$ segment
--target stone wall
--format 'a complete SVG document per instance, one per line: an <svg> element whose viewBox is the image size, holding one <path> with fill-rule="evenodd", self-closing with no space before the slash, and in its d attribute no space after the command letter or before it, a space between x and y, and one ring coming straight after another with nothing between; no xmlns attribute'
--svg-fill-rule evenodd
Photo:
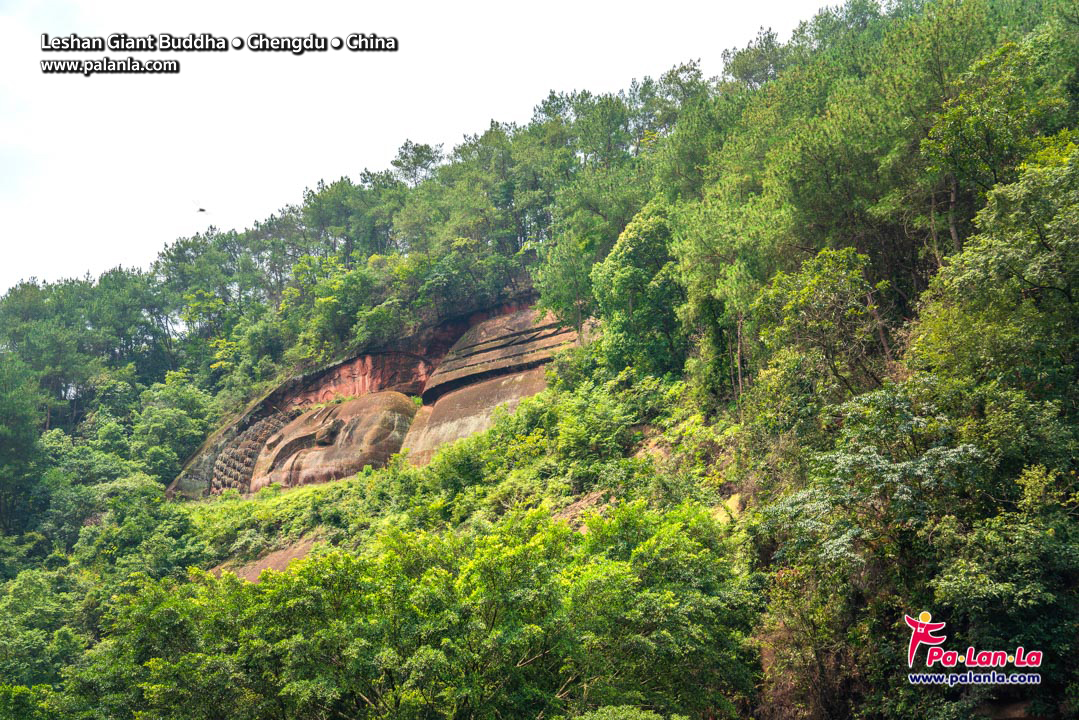
<svg viewBox="0 0 1079 720"><path fill-rule="evenodd" d="M501 406L511 412L522 399L542 391L546 387L545 370L542 366L499 376L463 386L442 395L433 405L425 406L414 422L402 445L409 450L409 461L417 466L427 464L434 453L441 446L486 430L492 423L495 409Z"/></svg>

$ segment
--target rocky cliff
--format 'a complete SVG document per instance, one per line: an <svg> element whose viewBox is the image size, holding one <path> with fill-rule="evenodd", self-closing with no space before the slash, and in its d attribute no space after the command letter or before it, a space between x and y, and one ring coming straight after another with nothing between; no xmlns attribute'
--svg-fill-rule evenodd
<svg viewBox="0 0 1079 720"><path fill-rule="evenodd" d="M251 492L274 483L288 487L328 481L354 474L368 465L375 467L383 466L390 457L399 450L416 412L416 405L403 393L384 390L341 403L332 404L304 413L266 440L255 463L248 485Z"/></svg>
<svg viewBox="0 0 1079 720"><path fill-rule="evenodd" d="M273 483L292 486L338 479L352 475L367 465L380 468L396 452L408 449L411 463L425 464L440 446L488 428L498 406L513 408L522 399L545 388L544 365L552 359L554 352L577 341L575 333L559 326L552 317L540 315L527 304L508 303L487 311L449 321L388 347L370 351L292 379L257 402L207 440L169 488L169 494L195 497L232 488L248 493Z"/></svg>
<svg viewBox="0 0 1079 720"><path fill-rule="evenodd" d="M479 432L490 426L494 409L500 405L512 409L523 398L537 393L545 387L545 373L542 366L551 360L555 351L576 341L575 333L559 326L551 316L542 317L530 309L494 318L478 324L466 332L451 349L425 384L422 394L424 404L403 443L410 451L410 461L425 464L441 445Z"/></svg>

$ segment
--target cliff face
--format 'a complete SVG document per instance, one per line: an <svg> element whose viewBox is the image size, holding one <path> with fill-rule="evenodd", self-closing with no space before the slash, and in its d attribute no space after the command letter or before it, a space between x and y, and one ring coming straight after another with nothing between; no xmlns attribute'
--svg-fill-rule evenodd
<svg viewBox="0 0 1079 720"><path fill-rule="evenodd" d="M424 404L402 445L410 450L409 459L416 464L425 464L441 445L480 432L490 426L495 408L501 406L511 409L523 398L536 394L546 386L543 365L551 360L555 351L576 342L575 332L560 327L551 316L542 317L530 309L484 321L467 331L450 350L426 383L422 393Z"/></svg>
<svg viewBox="0 0 1079 720"><path fill-rule="evenodd" d="M496 407L514 407L522 399L545 388L544 364L550 361L555 351L578 341L574 332L559 327L552 317L539 315L530 306L512 303L443 324L388 348L363 353L336 364L289 380L208 439L169 488L169 494L195 497L232 488L248 493L275 482L287 487L349 477L367 465L382 467L393 454L407 448L412 463L424 465L441 445L489 428Z"/></svg>
<svg viewBox="0 0 1079 720"><path fill-rule="evenodd" d="M338 404L332 404L305 413L266 440L255 463L249 485L251 492L274 483L287 487L327 481L354 474L367 465L382 466L398 450L416 412L416 405L404 394L393 391L381 391Z"/></svg>

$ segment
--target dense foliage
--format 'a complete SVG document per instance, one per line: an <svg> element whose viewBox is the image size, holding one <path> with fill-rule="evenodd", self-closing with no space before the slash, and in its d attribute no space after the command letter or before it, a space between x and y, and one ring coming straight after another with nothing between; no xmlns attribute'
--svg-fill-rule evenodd
<svg viewBox="0 0 1079 720"><path fill-rule="evenodd" d="M0 718L433 718L568 717L607 720L680 718L964 718L1019 703L1039 718L1079 715L1079 16L1068 1L851 1L803 23L786 44L766 30L744 48L726 51L724 77L707 80L692 62L616 94L551 93L524 126L495 123L450 150L406 140L390 169L318 185L302 201L242 232L216 229L167 245L152 267L52 283L25 281L0 298ZM338 483L186 503L164 501L163 489L206 435L249 401L294 373L529 291L586 341L549 366L549 387L481 434L442 449L424 469L401 458ZM906 615L925 610L946 621L949 647L1042 649L1041 685L912 686L908 681ZM304 539L319 541L310 557L253 585L210 569L235 566Z"/></svg>

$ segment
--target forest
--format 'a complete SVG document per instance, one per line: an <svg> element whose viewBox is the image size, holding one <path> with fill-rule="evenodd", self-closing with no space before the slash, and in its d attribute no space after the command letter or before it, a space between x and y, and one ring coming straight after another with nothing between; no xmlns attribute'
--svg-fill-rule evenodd
<svg viewBox="0 0 1079 720"><path fill-rule="evenodd" d="M724 74L709 79L692 60L610 94L552 90L525 124L493 122L451 148L406 139L391 166L320 184L244 231L215 228L167 244L152 265L53 282L25 279L0 298L0 718L109 720L535 718L597 720L1079 718L1079 12L1069 0L850 0L802 22L787 43L768 30L724 53ZM492 429L444 448L423 468L402 457L335 483L167 501L164 490L211 431L290 376L525 292L586 339L549 365L547 389L497 417ZM911 684L905 614L947 620L948 648L1041 650L1040 684ZM227 560L256 558L308 536L320 539L311 555L254 583L210 571ZM593 504L572 524L563 511L585 497Z"/></svg>

